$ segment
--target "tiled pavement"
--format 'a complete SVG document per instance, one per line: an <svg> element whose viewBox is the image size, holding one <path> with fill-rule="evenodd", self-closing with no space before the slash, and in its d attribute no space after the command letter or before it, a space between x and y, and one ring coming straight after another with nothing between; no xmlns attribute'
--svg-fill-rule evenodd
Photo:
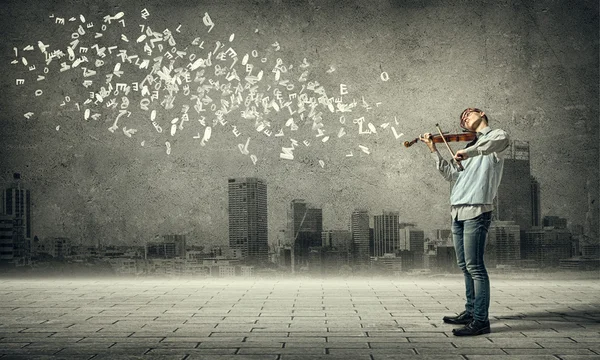
<svg viewBox="0 0 600 360"><path fill-rule="evenodd" d="M218 279L178 279L26 280L0 279L0 360L11 359L235 359L394 359L405 358L428 359L600 359L600 279L576 280L517 280L492 278L491 334L468 338L455 338L450 331L454 326L443 324L442 316L462 311L463 303L463 279L457 275L440 278L376 279L274 279L252 280Z"/></svg>

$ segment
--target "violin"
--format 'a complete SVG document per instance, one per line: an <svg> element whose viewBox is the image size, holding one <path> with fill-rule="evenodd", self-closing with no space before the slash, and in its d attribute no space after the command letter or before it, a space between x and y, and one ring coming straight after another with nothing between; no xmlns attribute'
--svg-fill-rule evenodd
<svg viewBox="0 0 600 360"><path fill-rule="evenodd" d="M443 133L440 128L438 124L435 125L440 135L430 135L430 139L431 139L433 143L444 143L448 149L453 158L454 163L455 163L458 171L463 171L464 169L460 161L461 160L454 159L455 155L454 153L448 144L448 142L460 142L471 141L476 139L476 133L467 131L462 133L457 134L453 134ZM404 142L404 147L409 147L419 141L421 139L417 138L412 141L408 141Z"/></svg>
<svg viewBox="0 0 600 360"><path fill-rule="evenodd" d="M453 134L445 133L441 135L431 135L430 138L434 143L453 142L470 142L476 138L476 132L465 132L463 133ZM419 137L411 141L405 141L404 144L405 147L409 147L418 142L419 142Z"/></svg>

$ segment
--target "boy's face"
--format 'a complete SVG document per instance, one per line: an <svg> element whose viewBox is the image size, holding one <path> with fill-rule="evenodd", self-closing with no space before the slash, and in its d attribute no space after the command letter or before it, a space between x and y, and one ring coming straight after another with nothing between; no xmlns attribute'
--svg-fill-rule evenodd
<svg viewBox="0 0 600 360"><path fill-rule="evenodd" d="M461 119L461 127L467 130L472 131L476 131L480 124L483 120L483 114L484 113L473 110L466 110Z"/></svg>

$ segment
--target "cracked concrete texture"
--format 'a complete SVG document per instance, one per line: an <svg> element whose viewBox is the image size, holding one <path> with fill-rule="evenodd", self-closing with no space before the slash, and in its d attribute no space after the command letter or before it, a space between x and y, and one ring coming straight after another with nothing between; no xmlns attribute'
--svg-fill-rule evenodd
<svg viewBox="0 0 600 360"><path fill-rule="evenodd" d="M452 337L452 327L440 321L443 315L461 312L463 303L463 279L458 275L439 279L425 278L403 279L263 279L259 280L219 279L161 279L27 280L7 279L0 281L0 354L7 359L55 358L98 359L109 358L180 359L389 359L407 356L428 359L590 359L600 357L600 347L597 341L600 331L600 284L596 279L558 280L492 279L491 334L470 338Z"/></svg>

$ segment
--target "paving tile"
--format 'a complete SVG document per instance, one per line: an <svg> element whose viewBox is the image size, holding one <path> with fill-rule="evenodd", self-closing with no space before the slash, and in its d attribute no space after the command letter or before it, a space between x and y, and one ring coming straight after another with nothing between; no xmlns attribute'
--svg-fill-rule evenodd
<svg viewBox="0 0 600 360"><path fill-rule="evenodd" d="M311 336L334 337L342 337L346 336L357 337L367 337L366 333L360 330L346 331L333 332L323 331L322 330L318 331L305 331L301 332L297 331L289 331L289 337L302 337Z"/></svg>
<svg viewBox="0 0 600 360"><path fill-rule="evenodd" d="M180 360L184 359L188 355L154 355L150 354L140 355L133 355L119 354L118 359L121 360ZM115 354L99 354L93 357L94 360L115 360ZM186 358L189 359L190 357Z"/></svg>
<svg viewBox="0 0 600 360"><path fill-rule="evenodd" d="M466 355L467 360L523 360L524 357L520 355ZM526 357L527 360L557 360L558 358L552 355L532 355Z"/></svg>
<svg viewBox="0 0 600 360"><path fill-rule="evenodd" d="M329 349L328 354L339 356L345 356L346 358L350 358L368 356L372 356L375 358L382 355L393 355L397 358L401 356L410 356L411 358L416 354L414 350L409 348L405 349Z"/></svg>
<svg viewBox="0 0 600 360"><path fill-rule="evenodd" d="M348 336L342 337L337 337L331 336L333 337L327 337L327 343L337 343L360 342L370 343L379 342L394 342L394 343L398 342L402 342L407 343L409 342L408 338L402 337L346 337Z"/></svg>
<svg viewBox="0 0 600 360"><path fill-rule="evenodd" d="M71 355L67 356L51 355L46 355L24 354L26 355L20 354L13 354L9 355L5 355L0 359L9 360L85 360L90 359L91 356L89 354L83 355Z"/></svg>
<svg viewBox="0 0 600 360"><path fill-rule="evenodd" d="M310 355L325 355L325 350L322 348L307 348L303 347L297 348L288 348L266 347L250 347L248 348L241 348L236 354L244 355L253 354L257 355L260 354L287 354Z"/></svg>
<svg viewBox="0 0 600 360"><path fill-rule="evenodd" d="M436 356L443 355L441 356L452 355L506 355L506 352L499 348L483 348L479 347L471 348L444 348L442 349L433 347L429 348L417 347L416 352L421 355Z"/></svg>
<svg viewBox="0 0 600 360"><path fill-rule="evenodd" d="M565 344L574 343L578 342L571 337L550 337L552 338L544 337L526 337L527 340L533 341L539 344L546 342L549 342L556 345L557 343L562 345ZM509 341L513 338L509 337L502 337L503 341ZM589 338L585 338L588 340L583 340L584 338L580 338L582 342L588 342L592 340ZM498 337L490 337L494 343Z"/></svg>
<svg viewBox="0 0 600 360"><path fill-rule="evenodd" d="M0 353L7 355L51 355L63 349L63 347L50 345L48 346L32 346L28 345L20 348L1 348Z"/></svg>
<svg viewBox="0 0 600 360"><path fill-rule="evenodd" d="M277 360L279 356L278 354L268 355L263 354L261 355L223 355L213 354L209 355L195 354L190 354L189 357L186 357L185 360Z"/></svg>
<svg viewBox="0 0 600 360"><path fill-rule="evenodd" d="M445 355L439 354L437 355L410 355L410 359L425 360L466 360L462 355ZM398 359L398 355L394 354L373 354L373 360L394 360Z"/></svg>
<svg viewBox="0 0 600 360"><path fill-rule="evenodd" d="M0 352L5 349L19 349L31 344L28 342L2 342L0 345Z"/></svg>
<svg viewBox="0 0 600 360"><path fill-rule="evenodd" d="M341 343L343 342L335 343L321 343L299 342L285 342L284 346L287 348L303 347L304 348L309 347L329 349L366 349L370 348L368 342L349 342Z"/></svg>
<svg viewBox="0 0 600 360"><path fill-rule="evenodd" d="M95 333L80 334L84 337L89 338L124 338L133 336L135 333L131 331L118 332L104 331L93 332ZM71 338L76 334L64 333L56 333L52 335L51 334L51 338Z"/></svg>
<svg viewBox="0 0 600 360"><path fill-rule="evenodd" d="M512 355L547 355L545 354L552 355L591 355L596 353L588 349L582 348L565 348L557 347L555 348L548 348L532 349L526 348L504 349L507 354Z"/></svg>
<svg viewBox="0 0 600 360"><path fill-rule="evenodd" d="M399 342L369 342L370 346L375 349L404 348L424 348L447 349L456 349L451 343L442 343L438 342L434 343L421 343Z"/></svg>
<svg viewBox="0 0 600 360"><path fill-rule="evenodd" d="M288 354L284 354L280 356L280 360L337 360L348 360L348 355L341 354L339 355L330 354L324 355L306 355ZM360 355L354 354L351 359L362 360L371 360L371 354Z"/></svg>
<svg viewBox="0 0 600 360"><path fill-rule="evenodd" d="M580 348L590 349L591 348L596 348L599 346L600 338L596 339L596 341L592 342L592 339L588 339L588 342L555 342L554 339L550 340L545 340L537 341L535 342L544 348L559 348L563 349Z"/></svg>
<svg viewBox="0 0 600 360"><path fill-rule="evenodd" d="M75 341L79 344L90 344L109 343L113 344L117 343L136 344L156 344L160 342L165 338L161 337L125 337L85 337L78 341Z"/></svg>
<svg viewBox="0 0 600 360"><path fill-rule="evenodd" d="M287 337L289 333L287 332L221 332L211 332L210 335L211 338L226 337L282 337Z"/></svg>
<svg viewBox="0 0 600 360"><path fill-rule="evenodd" d="M236 348L210 348L200 349L152 349L143 354L156 355L211 355L232 355L236 353L238 349Z"/></svg>
<svg viewBox="0 0 600 360"><path fill-rule="evenodd" d="M318 344L327 342L327 337L308 336L300 337L262 337L248 336L250 337L245 338L245 342L267 342L271 341L280 342L291 342L302 343L300 342L309 343L313 343Z"/></svg>
<svg viewBox="0 0 600 360"><path fill-rule="evenodd" d="M517 338L513 339L507 338L495 338L491 340L495 347L508 348L543 348L538 343L528 338ZM468 342L468 339L463 341Z"/></svg>
<svg viewBox="0 0 600 360"><path fill-rule="evenodd" d="M201 342L198 346L199 349L214 348L235 348L258 347L268 347L272 346L273 347L281 346L281 344L277 342L268 341L262 342L243 342L239 341L235 342L231 341L227 341L225 342Z"/></svg>

